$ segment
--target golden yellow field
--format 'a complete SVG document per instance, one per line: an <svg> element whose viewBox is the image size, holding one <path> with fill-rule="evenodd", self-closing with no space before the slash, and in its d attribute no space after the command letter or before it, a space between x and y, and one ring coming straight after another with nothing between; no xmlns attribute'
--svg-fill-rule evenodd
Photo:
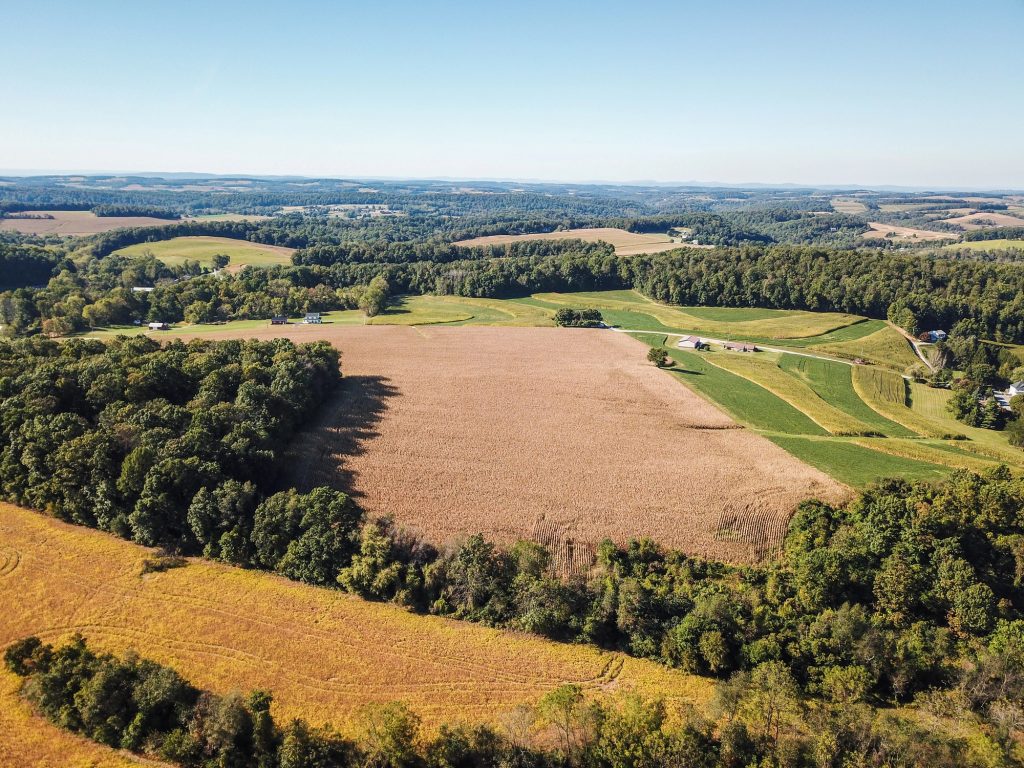
<svg viewBox="0 0 1024 768"><path fill-rule="evenodd" d="M581 228L553 232L516 235L497 235L474 238L456 242L455 245L468 247L498 245L530 240L554 240L577 239L589 242L603 241L613 245L617 255L632 255L646 253L656 253L686 246L678 237L674 239L665 234L642 234L614 228Z"/></svg>
<svg viewBox="0 0 1024 768"><path fill-rule="evenodd" d="M720 410L646 361L647 346L627 335L601 330L534 328L351 326L295 326L203 334L203 338L287 336L301 342L325 338L341 350L345 381L342 395L324 411L322 423L294 447L292 480L300 487L328 485L352 491L371 515L388 515L429 541L442 542L479 532L503 542L532 537L556 549L593 550L604 537L623 542L642 535L693 554L748 562L776 544L795 505L812 495L837 500L846 491L827 475L801 462L763 437L739 427ZM737 519L751 522L743 529L767 533L738 537L730 529Z"/></svg>
<svg viewBox="0 0 1024 768"><path fill-rule="evenodd" d="M0 218L0 231L5 230L31 234L88 235L126 227L157 226L166 226L178 223L174 220L140 216L108 217L98 217L90 211L30 211L23 214L46 216L51 218Z"/></svg>
<svg viewBox="0 0 1024 768"><path fill-rule="evenodd" d="M863 234L862 237L872 239L883 238L899 242L918 242L948 240L956 240L960 238L956 234L899 226L885 223L869 222L871 230Z"/></svg>
<svg viewBox="0 0 1024 768"><path fill-rule="evenodd" d="M547 691L565 682L579 683L593 695L642 689L647 695L663 695L670 701L699 703L708 697L712 682L631 657L433 617L414 615L394 606L367 602L334 590L309 587L268 574L197 560L164 572L142 574L142 564L151 551L100 532L63 523L35 512L0 504L0 648L31 634L59 643L77 630L96 648L121 653L129 649L174 668L199 687L223 693L261 688L275 693L275 714L282 722L297 715L317 724L329 723L351 733L353 713L364 704L401 699L420 715L429 729L445 722L494 722L519 704L532 704ZM2 765L36 764L16 751L43 754L54 745L40 742L34 733L40 721L31 717L14 692L16 681L6 674L0 678L0 744L9 751ZM123 765L114 759L95 765Z"/></svg>

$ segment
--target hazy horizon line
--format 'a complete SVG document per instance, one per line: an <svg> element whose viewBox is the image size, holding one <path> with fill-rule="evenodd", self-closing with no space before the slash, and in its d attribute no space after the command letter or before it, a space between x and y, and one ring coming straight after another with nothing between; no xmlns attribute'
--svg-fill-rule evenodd
<svg viewBox="0 0 1024 768"><path fill-rule="evenodd" d="M707 180L607 179L575 179L487 176L428 176L348 175L328 173L323 175L237 172L164 171L92 169L34 169L0 168L0 176L20 178L79 175L92 177L103 176L118 176L158 178L190 177L203 178L286 180L291 179L345 181L387 181L507 183L566 185L573 184L584 186L688 187L752 189L756 188L777 189L791 188L796 189L938 192L962 191L967 192L1015 193L1024 192L1024 187L895 184L891 183L877 184L823 182L817 183L782 181L765 182L761 181L732 182Z"/></svg>

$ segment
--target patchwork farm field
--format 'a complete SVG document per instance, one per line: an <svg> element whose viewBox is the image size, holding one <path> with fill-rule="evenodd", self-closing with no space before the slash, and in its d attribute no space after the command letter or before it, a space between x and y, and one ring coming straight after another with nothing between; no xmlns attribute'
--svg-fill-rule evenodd
<svg viewBox="0 0 1024 768"><path fill-rule="evenodd" d="M218 254L224 254L230 257L229 269L233 270L247 265L256 266L290 265L294 249L278 246L266 245L233 238L197 236L175 237L168 240L140 243L117 250L113 254L136 258L149 253L169 266L181 265L185 260L197 261L204 266L212 267L212 258Z"/></svg>
<svg viewBox="0 0 1024 768"><path fill-rule="evenodd" d="M842 499L847 491L826 475L798 461L753 432L737 428L732 418L645 361L646 347L627 335L601 330L506 328L268 326L243 335L261 337L286 336L301 342L325 338L341 350L346 381L340 399L326 408L320 427L294 448L295 481L301 488L324 484L351 490L371 515L388 515L432 541L442 542L480 531L501 542L530 537L553 546L558 556L589 551L605 537L621 542L643 535L690 553L737 561L752 561L779 543L793 506L809 496ZM237 336L229 331L209 338Z"/></svg>
<svg viewBox="0 0 1024 768"><path fill-rule="evenodd" d="M677 364L675 372L684 385L724 410L736 421L786 449L792 455L851 487L860 487L887 476L934 480L957 466L975 470L1002 462L1024 470L1024 454L1008 445L1005 434L966 428L945 413L944 404L923 414L902 373L919 362L905 336L885 322L847 314L773 310L758 308L685 307L660 304L630 290L568 293L544 293L517 299L484 299L448 296L399 296L384 313L368 320L358 311L327 313L323 328L297 325L273 329L264 321L242 320L220 325L185 326L153 335L225 338L258 335L327 336L340 342L354 325L407 326L425 340L447 326L551 326L554 312L561 307L596 307L619 331L595 331L601 338L633 336L650 345L664 347ZM585 504L561 517L538 502L546 517L530 526L509 524L493 533L510 539L525 533L554 542L590 541L595 532L621 538L624 529ZM713 546L705 536L699 543L689 530L682 536L668 523L677 507L648 488L641 504L625 510L654 509L654 528L665 540L692 551L742 559L763 553L778 536L738 538L743 547L721 554L724 524L717 526ZM482 524L501 506L481 488L466 498L453 491L423 489L421 503L447 510L453 523L445 530L426 528L444 536ZM694 353L675 348L680 334L697 334L705 338L755 342L763 351L749 355L725 352L715 343L711 352ZM357 456L334 483L344 486L345 475L357 467L368 476L386 476L389 467ZM389 371L410 354L404 344L377 371ZM435 386L474 388L475 380L460 381L453 372ZM654 463L637 471L675 472L653 451ZM457 523L458 506L469 500L479 512ZM623 496L640 493L635 479L619 478ZM457 460L470 467L484 464L469 451ZM498 390L522 388L511 373L507 382L493 384ZM398 502L383 495L373 501L381 509ZM434 361L414 357L408 365L430 368ZM515 483L498 483L494 488L516 495ZM584 516L592 525L581 532L574 522ZM506 433L501 440L511 445L524 438ZM669 442L663 434L651 434L658 445ZM517 337L507 336L510 350L518 347ZM105 329L89 335L106 336L119 329ZM460 442L453 432L443 432L446 440ZM492 330L497 339L514 329ZM368 359L364 371L374 373L374 363ZM415 455L416 447L402 445L401 449ZM550 477L543 481L554 488L558 480ZM594 392L591 379L579 382ZM870 365L851 365L858 357ZM438 403L436 407L452 409L452 404ZM591 481L572 475L584 486ZM572 430L557 424L553 430ZM511 463L512 471L526 471Z"/></svg>
<svg viewBox="0 0 1024 768"><path fill-rule="evenodd" d="M270 575L199 560L163 572L143 573L143 564L152 551L97 531L62 523L41 514L0 504L0 648L31 634L58 644L78 631L97 649L119 653L133 650L174 668L198 686L223 694L260 688L274 692L274 716L282 723L295 716L350 732L358 709L367 703L402 700L421 716L428 730L446 722L494 722L519 704L533 704L545 693L565 682L578 683L593 696L641 689L647 695L663 695L671 704L706 702L713 684L645 660L434 617L413 615L395 606L372 603L335 591L306 586ZM5 672L0 677L0 765L117 766L136 764L117 753L78 739L34 717L16 691L16 678Z"/></svg>
<svg viewBox="0 0 1024 768"><path fill-rule="evenodd" d="M960 235L954 234L877 222L867 222L872 229L863 234L862 237L875 239L882 238L898 242L921 242L947 240L958 240Z"/></svg>
<svg viewBox="0 0 1024 768"><path fill-rule="evenodd" d="M539 233L516 235L496 235L473 238L456 242L455 245L469 247L499 245L532 240L555 240L576 239L588 242L607 242L615 247L615 253L619 255L630 255L656 253L688 246L679 238L674 238L666 234L635 233L615 228L582 228L564 230L548 233Z"/></svg>
<svg viewBox="0 0 1024 768"><path fill-rule="evenodd" d="M28 234L81 236L101 233L120 228L152 226L166 226L178 223L173 220L142 216L106 217L99 217L89 211L26 211L23 215L45 216L50 218L0 218L0 231L13 231Z"/></svg>

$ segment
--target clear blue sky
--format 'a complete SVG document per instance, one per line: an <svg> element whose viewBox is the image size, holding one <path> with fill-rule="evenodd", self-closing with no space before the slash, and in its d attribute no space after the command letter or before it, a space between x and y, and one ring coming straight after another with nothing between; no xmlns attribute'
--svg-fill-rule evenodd
<svg viewBox="0 0 1024 768"><path fill-rule="evenodd" d="M210 2L0 0L0 45L4 62L0 104L0 168L251 173L357 176L888 184L1024 188L1024 0L996 0L976 6L945 1L833 2L560 1L536 2L312 2L308 0Z"/></svg>

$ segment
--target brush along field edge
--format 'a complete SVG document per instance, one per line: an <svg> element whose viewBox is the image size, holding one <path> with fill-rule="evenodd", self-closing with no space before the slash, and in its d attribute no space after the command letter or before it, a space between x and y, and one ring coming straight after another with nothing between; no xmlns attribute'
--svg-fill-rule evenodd
<svg viewBox="0 0 1024 768"><path fill-rule="evenodd" d="M345 378L340 392L322 408L320 421L292 446L289 481L302 489L324 484L351 492L370 515L386 515L431 542L441 543L479 532L504 543L535 538L555 550L592 550L606 537L622 543L642 535L690 554L747 563L777 543L795 505L812 496L838 502L849 490L752 431L741 428L721 410L646 361L647 346L625 335L599 330L549 328L268 326L241 335L262 338L286 336L297 341L328 340L340 350ZM753 537L723 536L723 521L760 520L745 527ZM764 528L772 531L770 543L753 533ZM206 333L203 338L238 337Z"/></svg>
<svg viewBox="0 0 1024 768"><path fill-rule="evenodd" d="M176 669L196 686L222 693L260 688L274 692L275 716L282 722L301 716L315 724L331 723L346 732L357 709L367 703L401 700L422 716L428 729L450 722L494 722L517 705L534 703L545 693L563 683L577 683L592 695L635 690L676 703L701 703L710 694L712 682L650 662L579 645L564 644L445 619L411 614L393 605L368 602L337 591L303 585L272 575L199 560L162 572L143 574L143 562L153 552L105 533L63 523L35 512L0 503L0 648L31 634L56 643L79 631L98 649L120 653L130 650ZM2 678L0 722L17 731L32 724ZM12 742L32 744L23 733Z"/></svg>

